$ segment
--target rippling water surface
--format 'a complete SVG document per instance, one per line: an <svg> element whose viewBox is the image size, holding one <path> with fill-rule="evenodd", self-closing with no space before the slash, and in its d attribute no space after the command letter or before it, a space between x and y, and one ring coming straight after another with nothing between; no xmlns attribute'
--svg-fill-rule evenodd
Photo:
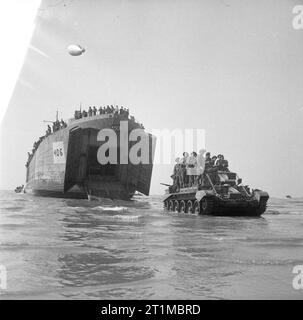
<svg viewBox="0 0 303 320"><path fill-rule="evenodd" d="M294 290L292 286L293 277L292 270L295 265L303 265L303 199L271 199L268 211L260 218L214 217L169 213L163 211L161 197L137 197L134 201L126 202L96 201L43 198L11 192L0 191L0 263L7 268L7 290L0 290L0 299L165 299L251 299L286 298L303 299L303 290Z"/></svg>

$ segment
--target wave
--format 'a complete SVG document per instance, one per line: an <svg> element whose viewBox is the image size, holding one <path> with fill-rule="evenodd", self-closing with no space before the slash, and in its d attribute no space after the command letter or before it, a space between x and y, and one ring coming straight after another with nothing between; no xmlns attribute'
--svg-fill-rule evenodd
<svg viewBox="0 0 303 320"><path fill-rule="evenodd" d="M59 208L59 210L58 211L62 213L73 213L77 212L78 213L87 212L89 208L82 207L78 207L76 206L74 207L65 207Z"/></svg>
<svg viewBox="0 0 303 320"><path fill-rule="evenodd" d="M29 246L30 244L27 242L0 242L0 246L1 250L3 248L13 248L20 247L20 248Z"/></svg>
<svg viewBox="0 0 303 320"><path fill-rule="evenodd" d="M235 259L237 260L229 261L230 262L235 264L246 265L265 266L291 266L300 265L302 264L302 260L298 259L288 259L282 260L284 259L271 260L253 259L249 260Z"/></svg>
<svg viewBox="0 0 303 320"><path fill-rule="evenodd" d="M302 215L303 213L303 211L301 210L298 211L297 208L292 209L290 208L287 210L280 210L282 211L270 209L266 210L265 215L274 215L285 214Z"/></svg>
<svg viewBox="0 0 303 320"><path fill-rule="evenodd" d="M122 207L118 206L112 207L100 206L98 206L91 209L96 210L104 211L121 212L127 212L128 210L128 208L126 207L120 206Z"/></svg>
<svg viewBox="0 0 303 320"><path fill-rule="evenodd" d="M265 213L265 214L269 214L274 215L282 214L282 212L279 212L281 211L271 209L267 209Z"/></svg>
<svg viewBox="0 0 303 320"><path fill-rule="evenodd" d="M112 219L118 220L130 222L138 222L139 220L142 216L138 215L139 216L125 215L115 215L111 217L114 218Z"/></svg>
<svg viewBox="0 0 303 320"><path fill-rule="evenodd" d="M8 207L2 207L1 209L8 211L20 211L24 209L26 207L20 206L12 206Z"/></svg>

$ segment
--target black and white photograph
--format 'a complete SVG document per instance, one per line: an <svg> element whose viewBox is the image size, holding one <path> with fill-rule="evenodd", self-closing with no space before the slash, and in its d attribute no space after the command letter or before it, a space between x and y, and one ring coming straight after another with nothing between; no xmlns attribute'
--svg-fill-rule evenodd
<svg viewBox="0 0 303 320"><path fill-rule="evenodd" d="M202 316L202 305L190 301L215 300L303 300L303 0L13 0L0 3L1 53L0 74L0 300L99 300L99 317L131 318L158 315L160 319L173 315ZM144 309L125 304L118 306L117 301L146 301ZM152 300L163 301L162 305L147 303Z"/></svg>

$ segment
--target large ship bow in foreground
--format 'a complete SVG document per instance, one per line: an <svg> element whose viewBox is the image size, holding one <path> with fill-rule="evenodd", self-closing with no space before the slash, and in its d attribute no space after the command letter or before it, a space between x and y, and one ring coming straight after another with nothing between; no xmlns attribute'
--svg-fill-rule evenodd
<svg viewBox="0 0 303 320"><path fill-rule="evenodd" d="M127 113L120 113L115 111L102 114L87 116L76 119L71 119L67 125L45 136L31 156L27 164L27 171L25 192L31 192L35 194L47 196L84 198L93 197L120 199L130 199L136 191L148 195L150 187L153 164L153 155L154 141L153 136L145 132L142 124L137 123L133 117L129 117ZM147 137L145 150L148 150L148 162L135 164L130 161L120 162L121 152L129 151L136 142L124 138L135 129L141 129ZM109 149L114 147L113 154L117 155L117 161L113 163L101 164L98 158L98 150L105 143L109 144L109 140L100 141L98 134L102 130L112 130L116 135L116 142L109 145ZM124 130L127 128L127 132L120 132L122 121Z"/></svg>

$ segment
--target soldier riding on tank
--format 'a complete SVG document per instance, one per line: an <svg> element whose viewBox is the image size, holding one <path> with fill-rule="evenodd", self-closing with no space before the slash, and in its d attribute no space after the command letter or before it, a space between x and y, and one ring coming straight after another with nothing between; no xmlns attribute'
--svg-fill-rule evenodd
<svg viewBox="0 0 303 320"><path fill-rule="evenodd" d="M210 159L210 153L206 153L204 170L201 176L201 171L197 170L197 175L200 178L193 181L192 176L188 181L188 176L186 170L190 177L195 172L188 172L194 168L188 164L194 164L195 153L193 152L190 159L188 153L184 152L181 161L177 157L172 177L174 182L166 192L166 196L164 200L164 208L170 211L187 212L201 214L224 215L230 215L259 216L265 212L269 196L267 192L256 189L252 190L247 186L242 184L242 179L238 178L237 174L229 171L228 162L221 154L216 157L212 157L212 162ZM196 167L201 168L200 163Z"/></svg>

